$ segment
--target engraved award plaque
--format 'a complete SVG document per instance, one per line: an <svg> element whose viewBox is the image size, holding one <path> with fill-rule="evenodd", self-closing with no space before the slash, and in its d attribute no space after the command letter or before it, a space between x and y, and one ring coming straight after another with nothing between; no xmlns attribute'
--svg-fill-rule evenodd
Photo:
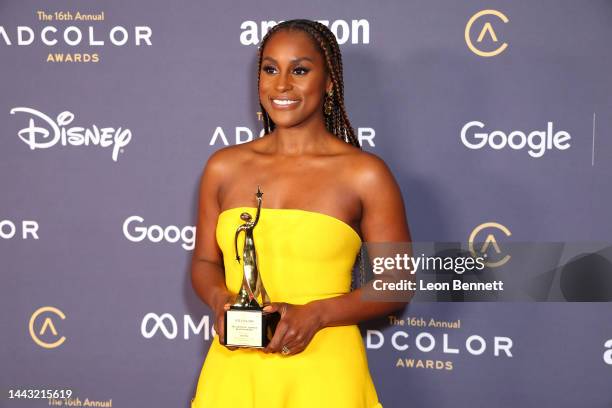
<svg viewBox="0 0 612 408"><path fill-rule="evenodd" d="M247 212L242 213L240 217L244 222L235 232L235 249L237 262L242 263L243 275L241 287L234 302L225 313L225 335L224 344L229 346L259 348L266 347L272 337L275 328L281 316L277 313L263 313L263 307L271 302L264 287L257 265L257 256L253 234L254 229L259 221L263 194L258 187L256 195L258 203L255 219ZM245 236L241 260L238 250L238 237L243 231Z"/></svg>

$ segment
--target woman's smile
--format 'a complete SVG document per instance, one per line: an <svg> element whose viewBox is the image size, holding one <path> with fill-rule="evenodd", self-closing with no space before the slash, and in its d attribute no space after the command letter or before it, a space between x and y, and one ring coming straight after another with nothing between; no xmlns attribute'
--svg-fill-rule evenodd
<svg viewBox="0 0 612 408"><path fill-rule="evenodd" d="M279 98L273 98L275 99L271 99L272 104L271 104L273 108L281 110L290 110L296 108L296 107L300 101L299 99Z"/></svg>

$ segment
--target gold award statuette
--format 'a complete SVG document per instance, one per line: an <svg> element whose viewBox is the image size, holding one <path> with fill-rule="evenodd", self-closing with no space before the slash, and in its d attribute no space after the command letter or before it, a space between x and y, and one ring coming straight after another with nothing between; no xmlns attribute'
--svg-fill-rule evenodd
<svg viewBox="0 0 612 408"><path fill-rule="evenodd" d="M242 213L240 217L245 222L235 232L235 245L236 259L239 264L241 260L238 251L238 237L241 232L245 233L244 246L242 253L243 278L241 288L234 302L225 313L225 335L224 344L230 346L260 348L266 347L272 337L280 316L277 312L273 313L264 313L262 308L271 302L265 289L258 269L257 260L253 231L258 222L260 217L262 198L263 194L258 187L256 195L258 203L255 219L247 212Z"/></svg>

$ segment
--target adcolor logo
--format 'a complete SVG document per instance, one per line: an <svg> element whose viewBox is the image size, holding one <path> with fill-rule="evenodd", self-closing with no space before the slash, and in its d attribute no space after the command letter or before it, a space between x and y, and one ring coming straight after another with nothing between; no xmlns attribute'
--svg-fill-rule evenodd
<svg viewBox="0 0 612 408"><path fill-rule="evenodd" d="M52 306L45 306L37 309L31 316L29 323L29 332L33 341L42 348L49 349L57 348L65 342L66 337L60 335L54 322L50 315L52 315L56 319L66 320L66 316L61 310ZM59 320L55 320L57 324Z"/></svg>
<svg viewBox="0 0 612 408"><path fill-rule="evenodd" d="M237 126L233 128L224 128L221 126L217 126L214 130L209 142L210 146L220 145L227 146L234 144L236 145L249 142L258 137L262 137L264 134L263 128L258 132L251 129L245 126ZM366 142L368 147L376 147L375 142L376 132L374 128L368 127L359 127L354 130L361 146L366 146Z"/></svg>
<svg viewBox="0 0 612 408"><path fill-rule="evenodd" d="M509 45L505 42L503 43L496 48L490 51L486 51L479 48L473 43L471 31L476 22L482 20L480 19L486 16L495 16L505 24L509 22L509 18L499 11L490 9L488 10L482 10L478 12L471 17L466 25L464 34L466 43L469 49L477 55L484 57L492 57L501 54ZM477 44L482 47L482 43L486 36L491 43L498 43L499 41L496 33L491 23L487 21L482 26L476 39Z"/></svg>
<svg viewBox="0 0 612 408"><path fill-rule="evenodd" d="M503 265L508 262L511 257L509 254L504 254L499 245L494 233L499 234L500 230L507 238L512 235L511 231L505 226L496 222L487 222L479 225L473 229L468 239L468 245L470 253L475 257L479 256L483 256L488 258L488 261L484 264L488 267L498 267ZM491 247L494 253L494 257L488 257L487 255ZM478 242L482 243L481 248L475 248L475 243Z"/></svg>

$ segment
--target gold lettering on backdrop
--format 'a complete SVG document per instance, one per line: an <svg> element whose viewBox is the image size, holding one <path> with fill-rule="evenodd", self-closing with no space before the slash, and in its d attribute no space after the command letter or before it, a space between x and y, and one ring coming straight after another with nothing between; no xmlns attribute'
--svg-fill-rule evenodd
<svg viewBox="0 0 612 408"><path fill-rule="evenodd" d="M398 358L395 365L396 368L420 368L434 370L445 370L449 371L453 370L453 361L431 360L426 360L407 358Z"/></svg>
<svg viewBox="0 0 612 408"><path fill-rule="evenodd" d="M105 17L104 12L103 12L96 14L82 14L78 11L75 16L75 20L84 21L104 21Z"/></svg>
<svg viewBox="0 0 612 408"><path fill-rule="evenodd" d="M60 62L69 63L77 62L82 63L96 63L100 61L99 54L95 53L94 54L84 53L67 54L63 53L49 53L46 58L46 62L49 62L62 63Z"/></svg>
<svg viewBox="0 0 612 408"><path fill-rule="evenodd" d="M461 320L451 321L447 321L437 320L433 318L431 318L428 324L428 327L441 328L456 329L460 329L461 327Z"/></svg>

